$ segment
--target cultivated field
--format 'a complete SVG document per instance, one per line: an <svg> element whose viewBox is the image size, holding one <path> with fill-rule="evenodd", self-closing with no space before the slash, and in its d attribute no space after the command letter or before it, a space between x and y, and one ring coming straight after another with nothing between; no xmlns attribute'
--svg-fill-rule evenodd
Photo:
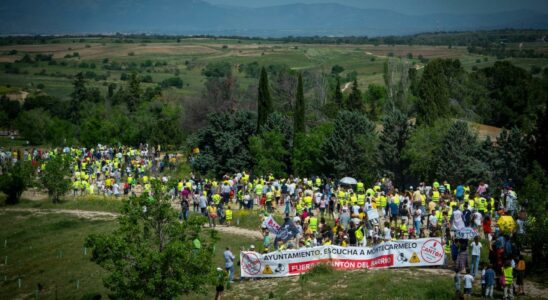
<svg viewBox="0 0 548 300"><path fill-rule="evenodd" d="M65 38L49 40L43 44L0 46L0 66L12 63L28 54L33 57L37 54L52 54L56 64L44 62L14 64L19 68L17 75L0 69L0 86L11 86L27 91L34 91L39 85L46 93L67 99L71 91L71 76L79 72L93 72L102 79L90 80L91 84L101 89L105 94L109 83L124 84L120 79L122 73L127 73L136 70L142 75L150 75L153 83L144 84L145 87L177 75L184 81L183 89L171 89L164 92L164 97L171 99L186 95L197 96L202 94L204 79L200 71L210 62L228 61L236 68L255 61L262 65L286 65L295 70L310 70L329 73L333 65L341 65L346 69L341 75L343 79L349 73L355 71L360 85L363 89L371 83L383 84L383 64L388 59L403 59L420 70L428 59L441 57L460 59L467 70L493 65L497 58L468 53L465 47L407 45L392 45L304 44L228 39L183 39L178 42L174 40L118 40L107 38L89 38L75 39ZM510 58L513 63L528 70L534 65L542 67L548 66L548 59ZM240 89L244 92L250 84L256 84L257 79L248 77L242 72L236 72ZM545 44L533 43L521 46L545 49ZM113 64L117 64L121 68L108 68ZM509 44L509 48L518 46ZM79 55L74 57L75 51Z"/></svg>

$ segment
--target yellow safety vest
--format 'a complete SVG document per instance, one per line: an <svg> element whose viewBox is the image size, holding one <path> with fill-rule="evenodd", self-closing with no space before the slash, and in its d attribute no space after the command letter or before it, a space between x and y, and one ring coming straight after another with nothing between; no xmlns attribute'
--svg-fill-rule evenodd
<svg viewBox="0 0 548 300"><path fill-rule="evenodd" d="M309 225L310 229L314 232L317 230L318 220L316 217L312 216L313 217L310 217L309 221Z"/></svg>
<svg viewBox="0 0 548 300"><path fill-rule="evenodd" d="M505 278L505 284L507 285L511 285L513 282L513 270L511 266L507 267L505 267L504 266L503 271Z"/></svg>
<svg viewBox="0 0 548 300"><path fill-rule="evenodd" d="M226 219L227 220L232 220L233 214L232 210L228 209L225 211Z"/></svg>
<svg viewBox="0 0 548 300"><path fill-rule="evenodd" d="M435 190L437 191L433 191L432 195L432 199L434 202L438 202L440 197L440 195L439 191Z"/></svg>
<svg viewBox="0 0 548 300"><path fill-rule="evenodd" d="M365 194L359 194L357 197L357 201L358 205L363 206L365 203Z"/></svg>
<svg viewBox="0 0 548 300"><path fill-rule="evenodd" d="M394 204L399 205L400 202L399 195L398 196L397 194L393 196L393 202Z"/></svg>
<svg viewBox="0 0 548 300"><path fill-rule="evenodd" d="M354 195L350 196L350 200L353 205L357 203L357 197L354 193Z"/></svg>
<svg viewBox="0 0 548 300"><path fill-rule="evenodd" d="M382 195L380 197L380 206L383 208L385 208L387 204L387 200L386 196Z"/></svg>

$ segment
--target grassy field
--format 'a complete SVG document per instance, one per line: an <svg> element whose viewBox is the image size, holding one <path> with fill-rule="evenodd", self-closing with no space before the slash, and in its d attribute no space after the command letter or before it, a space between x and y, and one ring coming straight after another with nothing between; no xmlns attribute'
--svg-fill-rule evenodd
<svg viewBox="0 0 548 300"><path fill-rule="evenodd" d="M104 233L113 231L117 226L115 220L96 220L82 219L69 215L56 213L46 214L36 214L32 212L22 212L0 211L0 225L2 229L0 236L0 299L29 298L35 298L39 283L43 288L39 295L41 299L79 299L98 294L106 296L108 291L102 286L102 279L105 275L105 271L93 263L89 261L90 252L83 248L85 238L91 233ZM223 233L216 247L215 262L216 266L224 266L222 253L228 245L236 254L240 246L249 247L253 242L258 246L257 241L244 237ZM191 295L195 299L211 299L211 295ZM19 289L19 278L21 285Z"/></svg>
<svg viewBox="0 0 548 300"><path fill-rule="evenodd" d="M12 62L28 54L32 57L37 54L52 54L57 64L52 66L47 62L39 62L30 64L18 63L19 74L10 74L0 71L0 85L14 87L33 92L39 84L44 85L43 89L46 93L62 98L67 98L72 90L70 77L79 72L91 72L106 76L106 80L89 80L90 84L106 93L108 83L125 84L120 79L121 73L128 73L130 68L136 68L143 75L151 75L154 84L173 76L180 76L185 86L181 89L172 88L164 91L164 98L169 99L177 99L183 96L200 96L203 88L204 78L200 71L210 62L226 61L232 64L236 70L238 66L256 61L261 65L284 64L295 70L311 70L329 73L332 66L337 64L344 67L343 78L350 72L356 71L359 84L363 88L372 83L383 84L383 67L385 60L389 59L406 61L420 68L425 64L419 58L430 59L440 57L460 59L466 69L470 70L474 67L485 67L493 64L497 58L468 53L465 47L405 45L339 45L279 43L248 40L214 39L183 39L179 43L174 40L121 40L110 38L98 38L76 39L60 38L45 44L0 46L0 66ZM512 62L529 70L534 64L543 67L548 65L548 59L512 58ZM242 73L235 71L243 92L257 79L248 78ZM104 59L108 59L108 64L116 63L122 66L122 70L107 70ZM79 57L64 58L71 55L78 51ZM148 61L152 62L151 66L140 66ZM544 47L533 43L531 47ZM17 50L17 54L9 54L13 50ZM89 67L82 67L83 62Z"/></svg>

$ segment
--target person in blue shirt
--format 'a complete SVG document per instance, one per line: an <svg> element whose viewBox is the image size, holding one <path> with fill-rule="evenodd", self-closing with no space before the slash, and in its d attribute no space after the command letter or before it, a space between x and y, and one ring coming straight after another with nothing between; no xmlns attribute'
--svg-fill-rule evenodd
<svg viewBox="0 0 548 300"><path fill-rule="evenodd" d="M493 269L493 266L490 264L486 270L485 273L484 277L486 289L485 287L485 297L493 298L493 292L495 281L495 273Z"/></svg>
<svg viewBox="0 0 548 300"><path fill-rule="evenodd" d="M390 212L390 222L391 224L393 220L395 224L396 227L398 225L397 222L399 214L399 208L397 203L392 202L389 204Z"/></svg>
<svg viewBox="0 0 548 300"><path fill-rule="evenodd" d="M465 190L463 185L459 185L456 187L456 191L455 195L458 201L460 202L464 200L464 196Z"/></svg>

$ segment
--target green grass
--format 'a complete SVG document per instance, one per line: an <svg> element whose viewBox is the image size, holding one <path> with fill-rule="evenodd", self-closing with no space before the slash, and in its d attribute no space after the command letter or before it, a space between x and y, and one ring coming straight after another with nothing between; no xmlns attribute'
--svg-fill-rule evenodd
<svg viewBox="0 0 548 300"><path fill-rule="evenodd" d="M104 270L89 261L89 252L85 256L83 245L86 236L93 233L108 232L115 228L115 223L111 221L98 221L84 220L60 214L38 215L21 212L5 212L0 215L0 225L2 229L0 236L1 243L0 248L1 265L0 272L0 299L27 298L34 297L38 284L42 284L43 288L40 298L79 298L83 295L93 293L107 293L101 283L101 279L105 274ZM17 287L19 277L21 281L21 288ZM7 256L7 265L4 264Z"/></svg>
<svg viewBox="0 0 548 300"><path fill-rule="evenodd" d="M67 197L67 199L61 201L61 203L55 204L49 199L43 200L28 200L22 199L15 207L27 208L50 209L57 209L80 210L96 211L119 212L123 205L123 200L112 197L94 196L83 196L74 198Z"/></svg>
<svg viewBox="0 0 548 300"><path fill-rule="evenodd" d="M0 299L27 298L34 298L37 286L40 283L44 288L40 294L41 299L53 299L57 296L61 299L79 299L86 295L100 294L105 297L108 291L103 287L102 279L107 274L102 268L89 261L90 251L85 256L83 246L85 238L90 234L112 232L117 226L116 221L105 221L81 219L63 214L36 215L30 212L16 212L0 211L0 277ZM214 260L215 266L224 267L223 252L227 246L231 248L234 254L238 257L240 247L248 247L252 244L259 245L260 241L244 237L227 234L222 234L216 246ZM206 295L192 295L191 299L212 299L212 294ZM21 288L18 287L18 278L21 278ZM7 255L7 265L3 264ZM76 288L79 281L79 289Z"/></svg>

